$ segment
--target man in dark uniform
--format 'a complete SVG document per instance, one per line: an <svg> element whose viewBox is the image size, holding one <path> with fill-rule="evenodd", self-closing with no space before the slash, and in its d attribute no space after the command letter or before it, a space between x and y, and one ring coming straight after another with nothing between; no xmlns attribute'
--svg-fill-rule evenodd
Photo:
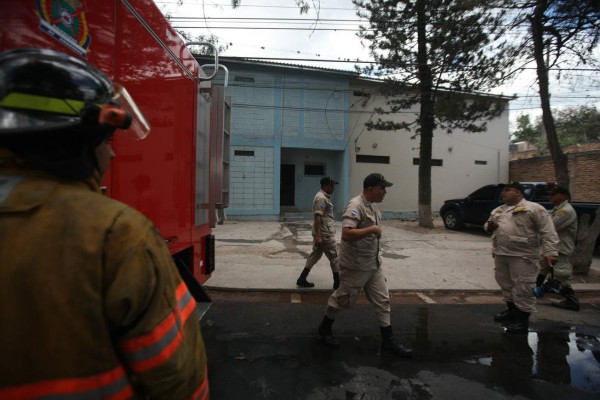
<svg viewBox="0 0 600 400"><path fill-rule="evenodd" d="M322 178L320 181L321 190L316 194L313 201L312 210L314 217L312 229L313 241L313 246L312 251L306 261L305 267L297 281L297 286L302 287L314 287L314 283L310 282L306 279L312 268L321 258L324 253L329 260L334 280L333 289L339 288L339 272L337 248L335 237L335 229L333 226L333 205L331 201L331 195L334 190L334 185L338 183L331 177L327 176Z"/></svg>
<svg viewBox="0 0 600 400"><path fill-rule="evenodd" d="M385 198L386 188L392 186L381 174L372 173L363 180L363 192L349 201L344 210L342 224L342 238L340 246L340 286L329 298L326 312L318 331L321 341L330 347L338 348L339 344L332 334L332 325L336 317L341 311L349 309L354 305L360 293L364 290L366 297L375 308L379 323L382 337L382 350L403 357L412 357L412 351L402 346L393 335L390 311L390 300L385 277L381 268L382 262L379 243L382 235L380 211L375 207L375 203L380 203Z"/></svg>

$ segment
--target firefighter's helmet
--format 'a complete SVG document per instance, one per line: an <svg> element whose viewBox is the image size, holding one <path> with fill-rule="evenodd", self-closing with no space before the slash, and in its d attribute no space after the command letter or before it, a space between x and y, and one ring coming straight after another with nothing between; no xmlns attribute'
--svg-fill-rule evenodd
<svg viewBox="0 0 600 400"><path fill-rule="evenodd" d="M104 73L80 60L60 52L44 49L16 49L0 53L0 136L34 133L38 134L51 131L101 127L108 130L121 129L128 130L140 139L144 138L149 132L149 125L123 86L113 83Z"/></svg>

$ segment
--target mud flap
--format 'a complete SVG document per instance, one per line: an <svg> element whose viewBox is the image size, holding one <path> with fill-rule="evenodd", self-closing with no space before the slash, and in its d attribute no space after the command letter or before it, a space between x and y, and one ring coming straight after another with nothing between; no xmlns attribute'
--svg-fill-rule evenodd
<svg viewBox="0 0 600 400"><path fill-rule="evenodd" d="M203 288L201 284L194 277L183 258L179 255L175 255L173 258L182 279L185 282L188 289L196 301L201 320L212 304L212 300L208 294Z"/></svg>

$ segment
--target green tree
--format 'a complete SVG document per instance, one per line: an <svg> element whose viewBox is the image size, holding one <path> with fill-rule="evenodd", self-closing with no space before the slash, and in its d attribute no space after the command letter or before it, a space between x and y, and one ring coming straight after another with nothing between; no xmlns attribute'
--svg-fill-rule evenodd
<svg viewBox="0 0 600 400"><path fill-rule="evenodd" d="M474 95L480 92L501 84L509 77L504 73L514 60L511 47L502 39L504 11L493 11L494 1L412 0L352 0L359 8L358 15L369 19L369 28L362 26L358 36L370 42L370 50L378 66L367 67L364 72L385 77L384 92L387 97L387 109L377 109L378 119L367 123L368 129L413 132L413 137L420 136L418 201L419 205L419 225L426 227L433 227L431 208L431 165L433 136L435 128L441 128L450 133L455 128L471 132L482 132L486 130L486 121L500 115L504 109L506 101L495 97ZM380 117L400 112L413 107L419 107L418 115L414 120L402 123Z"/></svg>
<svg viewBox="0 0 600 400"><path fill-rule="evenodd" d="M600 141L600 112L595 106L580 106L578 107L570 107L555 111L556 118L555 123L558 137L561 147L577 144Z"/></svg>
<svg viewBox="0 0 600 400"><path fill-rule="evenodd" d="M529 114L521 114L516 118L517 125L517 129L512 132L513 139L511 141L512 143L523 142L528 142L533 144L537 143L541 134L539 127L532 125Z"/></svg>
<svg viewBox="0 0 600 400"><path fill-rule="evenodd" d="M516 12L514 22L514 28L524 27L528 30L521 47L526 62L531 61L535 62L542 112L542 119L548 145L553 161L558 184L569 188L569 178L567 157L562 153L556 126L551 107L550 94L550 78L549 71L557 66L589 64L597 63L593 56L600 39L600 2L596 0L507 0L505 6Z"/></svg>

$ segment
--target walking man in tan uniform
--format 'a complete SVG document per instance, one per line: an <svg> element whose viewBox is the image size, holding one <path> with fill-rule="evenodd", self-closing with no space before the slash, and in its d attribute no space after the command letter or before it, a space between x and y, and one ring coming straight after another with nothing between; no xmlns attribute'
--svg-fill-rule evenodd
<svg viewBox="0 0 600 400"><path fill-rule="evenodd" d="M558 255L558 237L549 214L544 207L536 203L525 200L523 186L516 182L505 184L502 193L502 197L505 204L493 210L485 226L485 230L492 233L493 247L493 254L495 265L495 277L501 289L503 298L508 308L494 317L496 322L508 322L506 333L524 333L528 332L530 312L534 311L536 300L533 292L539 267L540 243L542 255L550 265L554 264Z"/></svg>
<svg viewBox="0 0 600 400"><path fill-rule="evenodd" d="M381 215L373 203L379 203L385 198L386 188L392 186L381 174L372 173L363 180L363 192L348 202L343 213L342 230L342 238L340 246L340 287L330 296L325 315L319 327L318 332L322 342L331 347L338 348L339 344L332 334L332 324L339 313L352 307L363 289L370 303L374 306L379 322L382 338L382 351L390 352L401 357L412 357L412 351L402 346L393 335L390 314L390 300L385 277L381 268L382 263L379 243L383 232L380 225Z"/></svg>
<svg viewBox="0 0 600 400"><path fill-rule="evenodd" d="M551 212L552 221L559 237L559 254L556 263L552 266L548 265L545 259L541 259L541 264L536 286L542 287L546 278L552 270L554 279L560 283L559 293L566 299L557 303L553 302L552 305L559 308L576 311L579 311L579 302L571 286L571 281L573 268L569 258L574 253L577 230L577 216L575 211L569 203L570 193L567 188L557 186L549 191L550 200L554 206Z"/></svg>
<svg viewBox="0 0 600 400"><path fill-rule="evenodd" d="M331 177L327 176L322 178L320 181L321 190L315 195L313 202L312 210L314 217L312 229L313 241L313 246L312 251L306 261L305 267L297 281L297 287L314 287L314 283L307 281L307 277L313 267L321 258L324 253L329 260L333 276L334 283L332 288L337 289L339 286L339 270L337 248L335 237L335 229L333 226L333 205L331 201L331 195L337 182Z"/></svg>

